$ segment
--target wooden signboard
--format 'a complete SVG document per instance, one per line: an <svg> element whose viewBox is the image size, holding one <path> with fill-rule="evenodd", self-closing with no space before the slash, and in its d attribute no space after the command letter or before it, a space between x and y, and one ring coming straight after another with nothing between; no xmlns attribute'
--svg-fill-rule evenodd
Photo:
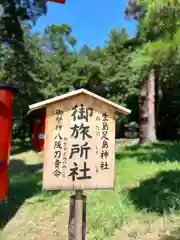
<svg viewBox="0 0 180 240"><path fill-rule="evenodd" d="M115 181L115 112L118 111L124 114L128 114L130 110L111 102L92 93L86 90L82 89L58 97L35 104L30 106L30 112L46 106L46 117L44 159L43 184L43 188L47 190L56 190L99 189L113 189Z"/></svg>

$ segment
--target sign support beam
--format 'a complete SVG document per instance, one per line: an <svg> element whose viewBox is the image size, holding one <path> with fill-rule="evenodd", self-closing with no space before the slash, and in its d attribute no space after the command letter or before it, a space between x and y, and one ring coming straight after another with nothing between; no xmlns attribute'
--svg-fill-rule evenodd
<svg viewBox="0 0 180 240"><path fill-rule="evenodd" d="M78 190L80 191L76 191L75 195L72 195L70 198L69 214L68 231L68 240L77 240L75 239L85 240L86 238L86 196L84 195L82 190ZM80 230L80 235L79 233Z"/></svg>
<svg viewBox="0 0 180 240"><path fill-rule="evenodd" d="M82 190L78 190L76 191L75 192L75 239L78 240L83 240L82 236L83 236L82 232L83 232L82 224L83 220L83 192Z"/></svg>

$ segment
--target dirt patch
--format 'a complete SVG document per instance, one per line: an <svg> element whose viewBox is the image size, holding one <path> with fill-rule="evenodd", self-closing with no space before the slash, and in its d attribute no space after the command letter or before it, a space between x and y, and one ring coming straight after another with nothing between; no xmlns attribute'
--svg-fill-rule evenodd
<svg viewBox="0 0 180 240"><path fill-rule="evenodd" d="M48 240L50 239L55 240L59 240L59 239L63 240L67 239L67 234L68 212L68 201L67 204L61 208L62 207L54 207L52 211L47 211L46 206L38 207L39 203L32 206L27 209L27 205L23 207L23 205L16 214L11 220L4 228L1 234L1 239L4 240ZM33 211L33 208L37 208L38 212Z"/></svg>

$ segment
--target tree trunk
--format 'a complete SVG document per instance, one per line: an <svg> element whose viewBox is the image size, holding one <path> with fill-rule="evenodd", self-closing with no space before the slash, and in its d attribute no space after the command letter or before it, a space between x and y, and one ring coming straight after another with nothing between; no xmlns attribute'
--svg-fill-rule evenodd
<svg viewBox="0 0 180 240"><path fill-rule="evenodd" d="M142 86L142 87L140 91L139 104L139 130L140 144L143 144L147 139L147 130L148 120L147 97L147 80Z"/></svg>
<svg viewBox="0 0 180 240"><path fill-rule="evenodd" d="M160 130L161 126L160 115L160 108L161 102L163 98L163 92L159 81L160 71L160 65L156 65L155 68L155 78L156 76L155 83L155 117L156 121L155 119L156 125L156 136L158 137Z"/></svg>
<svg viewBox="0 0 180 240"><path fill-rule="evenodd" d="M147 103L148 113L148 123L147 136L147 140L149 140L151 142L156 142L156 132L155 115L155 69L153 68L150 73L148 79L148 99Z"/></svg>
<svg viewBox="0 0 180 240"><path fill-rule="evenodd" d="M142 144L146 142L146 141L155 142L156 140L156 135L155 116L155 73L154 69L152 69L148 77L148 78L142 86L141 91L140 89L139 108L139 126L140 144Z"/></svg>

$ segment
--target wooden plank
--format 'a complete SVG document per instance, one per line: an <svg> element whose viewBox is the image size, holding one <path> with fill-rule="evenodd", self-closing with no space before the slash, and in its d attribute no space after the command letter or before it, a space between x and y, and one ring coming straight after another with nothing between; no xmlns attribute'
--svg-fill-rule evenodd
<svg viewBox="0 0 180 240"><path fill-rule="evenodd" d="M111 106L104 102L99 101L91 96L83 94L61 101L48 105L46 113L45 145L44 156L43 188L47 190L67 190L90 189L114 189L115 173L115 109ZM78 105L77 112L78 117L74 115L75 119L73 117L74 110L71 109ZM72 168L77 169L74 178L70 175ZM87 114L87 119L81 119L79 113ZM104 137L108 137L107 141ZM80 179L84 176L85 179Z"/></svg>
<svg viewBox="0 0 180 240"><path fill-rule="evenodd" d="M128 109L111 101L104 98L87 90L83 89L79 89L81 90L76 90L69 93L46 100L45 100L41 102L36 103L29 106L30 110L28 113L28 115L33 111L34 111L47 106L50 104L54 103L61 100L61 101L72 97L81 94L85 94L90 96L107 104L115 108L115 111L119 112L123 114L130 114L131 112L132 111Z"/></svg>

